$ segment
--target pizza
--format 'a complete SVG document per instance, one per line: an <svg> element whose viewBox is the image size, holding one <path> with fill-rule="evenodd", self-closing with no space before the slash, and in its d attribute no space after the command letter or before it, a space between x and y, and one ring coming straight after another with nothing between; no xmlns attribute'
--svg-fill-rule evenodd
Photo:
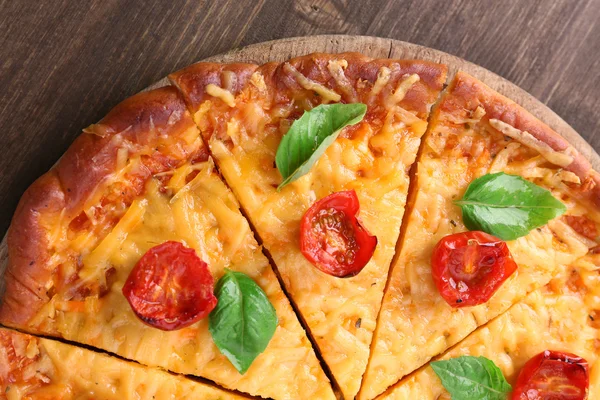
<svg viewBox="0 0 600 400"><path fill-rule="evenodd" d="M408 172L415 159L421 137L425 132L428 113L445 81L445 66L419 61L374 60L355 54L326 55L316 54L280 64L268 64L261 67L238 65L232 66L200 63L171 75L170 79L180 88L219 168L273 259L284 284L345 398L355 398L370 354L369 349L390 264L399 233L409 183ZM303 255L298 237L302 234L301 221L304 214L328 195L354 190L359 206L360 220L368 232L376 238L376 247L367 264L356 274L351 264L334 274L324 273ZM307 174L279 190L281 179L276 163L277 148L291 124L304 110L335 102L367 104L367 113L359 124L347 128L325 152Z"/></svg>
<svg viewBox="0 0 600 400"><path fill-rule="evenodd" d="M598 245L599 203L598 176L585 159L557 134L516 104L465 73L459 72L450 84L432 115L417 164L416 179L404 235L383 302L373 343L370 362L359 399L374 398L404 376L423 365L432 357L443 352L463 339L479 326L502 313L533 290L545 285L560 269L584 256ZM493 176L504 177L503 173L524 178L547 190L566 205L566 213L518 238L505 243L516 264L508 273L494 277L501 285L482 301L470 303L464 308L458 302L467 300L462 292L459 299L454 292L447 295L451 300L440 295L439 274L432 273L435 265L436 246L444 240L455 240L448 245L460 247L459 240L473 240L490 243L486 238L470 236L465 223L466 211L457 205L474 179ZM493 281L473 282L476 292L493 287ZM483 258L503 259L499 254L486 254L480 249ZM457 282L465 271L459 270L453 275ZM498 185L507 189L513 184L507 180ZM497 272L505 268L496 263L492 268ZM473 281L483 279L473 272Z"/></svg>
<svg viewBox="0 0 600 400"><path fill-rule="evenodd" d="M230 191L221 180L181 97L175 88L168 87L137 95L121 103L97 124L87 128L54 168L27 191L14 217L9 237L9 264L5 277L7 288L0 312L1 323L34 333L60 337L114 353L122 357L183 374L201 376L228 388L264 397L297 398L302 393L318 398L334 398L333 392L307 337ZM227 270L244 273L258 284L276 311L277 328L267 347L244 373L240 373L214 343L206 316L194 322L192 317L214 305L214 294L202 291L225 274ZM158 259L147 267L158 270L135 273L143 264L142 255ZM178 275L171 279L159 270L170 263ZM129 304L131 299L144 300L144 290L152 296L137 307ZM209 285L193 286L189 283L209 278ZM172 305L166 309L152 309L154 302ZM138 290L128 289L132 277ZM178 329L162 330L179 323Z"/></svg>
<svg viewBox="0 0 600 400"><path fill-rule="evenodd" d="M99 396L155 398L226 398L244 395L278 399L450 398L450 387L439 367L455 359L492 369L504 389L514 384L513 396L559 381L572 389L574 400L598 390L598 290L600 177L569 143L518 105L461 71L445 87L448 66L421 60L372 59L356 53L316 54L264 65L199 63L169 75L170 85L133 96L115 107L103 120L85 129L57 164L24 192L8 232L8 263L0 312L3 357L6 361L0 380L14 396L65 398ZM85 370L81 378L74 376L64 360ZM204 378L202 383L159 371Z"/></svg>
<svg viewBox="0 0 600 400"><path fill-rule="evenodd" d="M600 325L596 319L597 315L599 293L597 267L600 261L597 254L589 254L563 270L544 287L531 293L522 301L512 306L508 311L477 330L466 339L435 360L447 360L465 355L483 356L495 362L516 390L520 390L518 379L529 362L537 356L547 351L576 354L586 360L589 370L597 373L588 374L589 385L588 394L600 393L600 376L597 372L600 367ZM451 399L430 365L413 373L392 387L381 399Z"/></svg>
<svg viewBox="0 0 600 400"><path fill-rule="evenodd" d="M131 399L171 399L242 400L243 396L200 382L170 374L157 368L143 367L137 364L79 347L44 338L40 338L0 327L0 398L12 399L112 399L116 400Z"/></svg>

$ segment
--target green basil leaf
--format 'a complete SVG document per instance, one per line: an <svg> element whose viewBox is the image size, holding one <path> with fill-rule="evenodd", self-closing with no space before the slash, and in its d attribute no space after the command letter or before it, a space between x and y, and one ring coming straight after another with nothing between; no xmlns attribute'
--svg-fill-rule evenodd
<svg viewBox="0 0 600 400"><path fill-rule="evenodd" d="M462 356L457 358L441 361L436 361L431 363L431 367L440 379L444 387L451 395L453 400L505 400L508 394L512 389L511 385L507 382L500 369L496 366L494 362L484 357Z"/></svg>
<svg viewBox="0 0 600 400"><path fill-rule="evenodd" d="M461 200L454 203L461 207L463 215L463 221L469 230L481 230L504 240L512 240L524 236L532 230L545 224L550 220L559 216L566 211L565 205L551 195L549 191L534 184L519 176L501 173L488 174L476 179L470 184Z"/></svg>
<svg viewBox="0 0 600 400"><path fill-rule="evenodd" d="M242 273L228 270L218 282L215 289L215 294L218 300L217 305L209 316L209 327L213 340L222 354L224 354L241 374L245 373L256 357L264 351L275 332L278 322L276 312L263 290L249 277Z"/></svg>
<svg viewBox="0 0 600 400"><path fill-rule="evenodd" d="M278 187L278 190L309 172L313 165L326 150L335 140L342 129L347 126L356 124L361 121L366 113L367 106L361 103L345 104L338 103L327 105L320 105L311 110L304 113L299 119L294 122L279 144L276 155L276 165L284 180Z"/></svg>

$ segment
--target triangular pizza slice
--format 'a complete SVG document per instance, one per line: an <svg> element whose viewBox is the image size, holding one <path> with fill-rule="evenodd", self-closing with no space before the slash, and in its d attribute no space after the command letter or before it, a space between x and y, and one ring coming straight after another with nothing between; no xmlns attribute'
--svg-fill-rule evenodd
<svg viewBox="0 0 600 400"><path fill-rule="evenodd" d="M419 157L406 225L384 298L372 347L372 353L359 398L372 399L402 378L461 340L479 326L500 314L533 290L546 284L561 267L572 263L597 245L600 196L598 176L583 157L564 139L519 106L465 73L459 72L448 87L432 115Z"/></svg>
<svg viewBox="0 0 600 400"><path fill-rule="evenodd" d="M480 328L436 360L451 360L462 356L485 357L496 364L512 387L513 397L518 399L543 398L543 390L568 392L574 398L584 398L586 390L592 400L594 394L600 393L600 354L598 350L600 339L600 313L598 276L599 254L589 254L563 271L546 286L529 294L523 301L514 305L505 313ZM402 380L379 398L388 400L397 399L420 399L427 400L451 398L431 366L427 366ZM540 358L546 358L548 365L554 365L553 372L550 368L539 371ZM566 360L565 353L569 361L561 368L558 360Z"/></svg>
<svg viewBox="0 0 600 400"><path fill-rule="evenodd" d="M79 347L44 338L40 338L0 327L0 397L8 400L17 399L59 399L63 400L86 399L120 400L127 399L165 399L242 400L246 397L207 384L171 374L156 368L146 367L114 357Z"/></svg>
<svg viewBox="0 0 600 400"><path fill-rule="evenodd" d="M237 201L216 172L200 135L176 88L165 87L131 97L113 109L101 122L86 129L52 170L33 184L23 196L13 219L8 238L9 263L5 276L7 287L0 310L0 323L30 332L56 336L109 351L140 363L209 379L225 387L254 395L277 399L309 397L333 400L334 394L309 341L239 208Z"/></svg>
<svg viewBox="0 0 600 400"><path fill-rule="evenodd" d="M336 55L314 54L284 62L263 65L199 63L171 75L170 79L182 92L221 172L241 204L274 261L285 288L311 333L318 348L345 398L352 399L357 394L369 355L369 349L391 260L399 233L409 182L409 170L416 157L421 137L426 129L429 112L445 82L446 66L423 61L375 60L353 53Z"/></svg>

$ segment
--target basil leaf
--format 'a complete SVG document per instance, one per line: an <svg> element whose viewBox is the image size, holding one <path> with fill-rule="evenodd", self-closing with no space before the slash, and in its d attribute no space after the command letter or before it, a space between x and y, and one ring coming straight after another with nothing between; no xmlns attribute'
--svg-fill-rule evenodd
<svg viewBox="0 0 600 400"><path fill-rule="evenodd" d="M276 312L263 290L249 277L242 273L228 270L218 282L215 289L215 293L218 300L217 305L209 316L209 327L213 340L222 354L224 354L241 374L245 373L257 356L264 351L275 332L278 322Z"/></svg>
<svg viewBox="0 0 600 400"><path fill-rule="evenodd" d="M470 230L481 230L504 240L512 240L524 236L532 230L545 224L550 220L562 214L566 211L565 205L552 196L550 192L518 176L501 173L488 174L476 179L470 184L461 200L454 202L462 208L464 224Z"/></svg>
<svg viewBox="0 0 600 400"><path fill-rule="evenodd" d="M511 385L507 382L500 369L496 366L494 362L484 357L464 356L448 360L431 362L431 367L442 382L443 387L451 394L453 400L505 400L508 394L512 389Z"/></svg>
<svg viewBox="0 0 600 400"><path fill-rule="evenodd" d="M299 119L294 122L279 144L276 155L276 165L284 180L278 187L278 191L288 184L294 181L309 172L313 165L326 150L335 140L340 132L344 127L358 123L363 119L367 109L366 105L361 103L345 104L338 103L329 105L320 105L311 110L304 113Z"/></svg>

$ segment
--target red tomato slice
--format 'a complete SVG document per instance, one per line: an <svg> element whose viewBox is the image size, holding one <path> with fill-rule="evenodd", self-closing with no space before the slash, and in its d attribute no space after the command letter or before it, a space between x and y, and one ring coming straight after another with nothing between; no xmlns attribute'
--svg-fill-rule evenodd
<svg viewBox="0 0 600 400"><path fill-rule="evenodd" d="M301 222L300 239L300 248L304 256L320 270L325 273L338 277L350 277L359 273L369 261L373 254L377 243L377 238L369 234L361 224L357 217L359 210L359 202L355 190L334 193L314 203L304 215Z"/></svg>
<svg viewBox="0 0 600 400"><path fill-rule="evenodd" d="M586 360L576 355L568 353L547 350L532 358L524 365L518 377L512 396L512 400L584 400L587 395L589 383L589 368Z"/></svg>
<svg viewBox="0 0 600 400"><path fill-rule="evenodd" d="M178 242L168 241L152 248L145 253L131 271L122 290L124 295L130 304L134 312L143 322L158 329L170 331L188 326L207 316L217 304L217 300L214 294L214 282L206 263L197 256L195 251Z"/></svg>
<svg viewBox="0 0 600 400"><path fill-rule="evenodd" d="M472 231L450 235L442 238L434 248L432 258L432 271L433 279L441 295L449 305L456 308L481 304L489 300L506 279L516 271L517 267L505 242L496 237L481 231Z"/></svg>

